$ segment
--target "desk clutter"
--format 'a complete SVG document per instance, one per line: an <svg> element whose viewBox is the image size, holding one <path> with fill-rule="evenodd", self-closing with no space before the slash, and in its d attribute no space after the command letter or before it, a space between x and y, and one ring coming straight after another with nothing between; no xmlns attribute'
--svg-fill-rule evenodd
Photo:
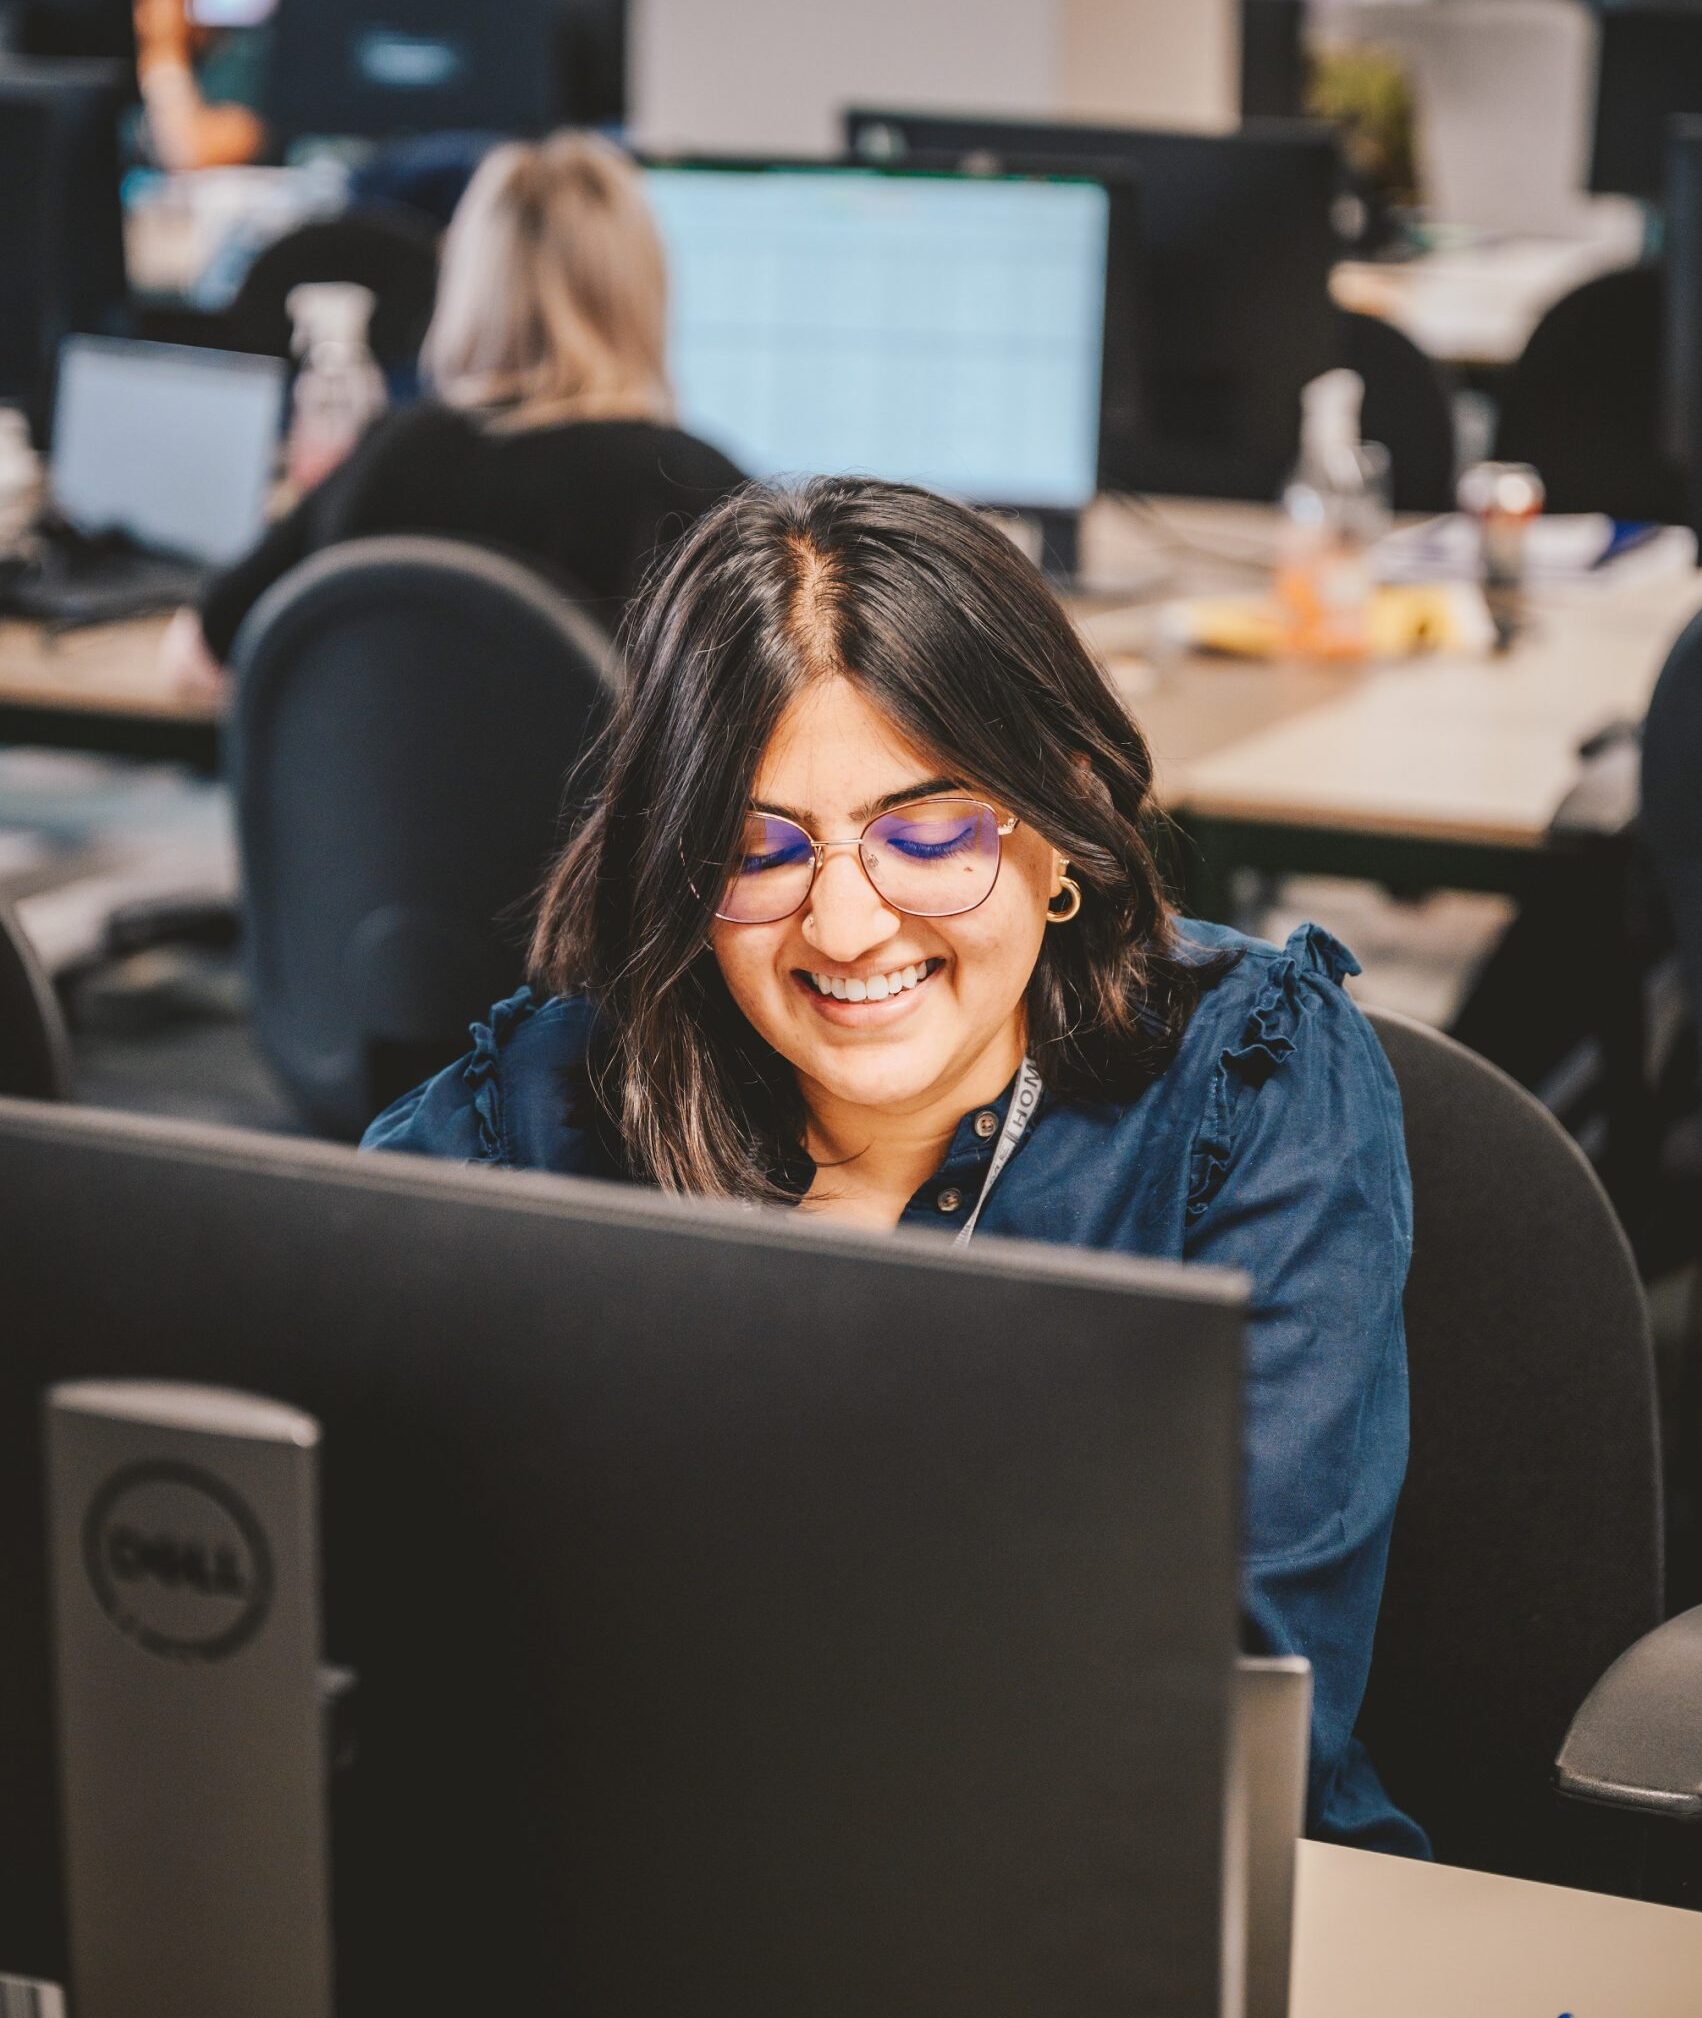
<svg viewBox="0 0 1702 2018"><path fill-rule="evenodd" d="M1007 8L1026 82L963 0L789 64L835 10L727 8L726 42L777 112L728 143L736 89L671 0L27 2L0 6L0 1629L0 2018L361 2018L391 2009L876 2014L1695 2018L1702 1981L1702 155L1702 27L1667 6L1407 8L1206 0L1174 25L1207 71L1238 40L1239 104L1193 105L1151 29ZM689 42L696 96L657 96Z"/></svg>

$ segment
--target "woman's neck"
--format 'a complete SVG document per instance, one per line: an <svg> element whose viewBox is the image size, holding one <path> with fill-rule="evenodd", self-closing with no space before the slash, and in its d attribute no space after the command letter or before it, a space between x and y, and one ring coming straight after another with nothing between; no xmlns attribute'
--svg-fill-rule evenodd
<svg viewBox="0 0 1702 2018"><path fill-rule="evenodd" d="M1024 1052L1024 1032L1017 1024L942 1088L911 1107L898 1110L875 1108L840 1099L816 1084L803 1087L808 1116L807 1147L819 1173L809 1195L811 1206L895 1225L907 1202L938 1168L965 1113L998 1100L1018 1069Z"/></svg>

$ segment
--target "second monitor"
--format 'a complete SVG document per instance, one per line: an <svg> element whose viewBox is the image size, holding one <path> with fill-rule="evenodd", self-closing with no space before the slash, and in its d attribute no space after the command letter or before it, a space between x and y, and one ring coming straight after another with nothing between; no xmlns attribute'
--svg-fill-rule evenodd
<svg viewBox="0 0 1702 2018"><path fill-rule="evenodd" d="M853 471L919 483L979 505L1062 513L1079 512L1098 489L1102 392L1114 403L1127 322L1115 293L1107 315L1107 274L1125 275L1133 191L1083 177L968 177L775 164L652 164L647 189L667 248L672 286L670 343L684 424L709 437L756 476Z"/></svg>

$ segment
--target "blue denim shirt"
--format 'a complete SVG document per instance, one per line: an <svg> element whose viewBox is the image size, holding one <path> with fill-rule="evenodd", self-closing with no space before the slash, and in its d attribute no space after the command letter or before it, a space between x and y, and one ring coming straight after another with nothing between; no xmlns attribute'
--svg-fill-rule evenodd
<svg viewBox="0 0 1702 2018"><path fill-rule="evenodd" d="M1411 1202L1398 1091L1375 1035L1340 985L1357 963L1319 927L1303 927L1280 949L1190 920L1183 935L1205 954L1232 947L1241 958L1201 999L1170 1067L1130 1102L1096 1104L1045 1097L983 1208L978 1231L1240 1268L1252 1282L1245 1382L1244 1637L1250 1651L1305 1655L1315 1670L1308 1831L1329 1840L1423 1856L1424 1834L1391 1804L1353 1731L1365 1684L1409 1430L1402 1297L1411 1244ZM563 1080L583 1055L594 1012L583 998L537 1001L524 990L473 1029L473 1052L379 1116L363 1145L602 1178L620 1175L595 1135L570 1123ZM953 1232L978 1198L1005 1110L1010 1088L997 1104L964 1116L938 1170L906 1206L904 1224Z"/></svg>

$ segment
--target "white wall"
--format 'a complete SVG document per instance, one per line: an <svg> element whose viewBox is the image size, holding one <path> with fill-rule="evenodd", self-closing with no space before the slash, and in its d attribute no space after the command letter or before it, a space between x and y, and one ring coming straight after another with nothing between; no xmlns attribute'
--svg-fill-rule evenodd
<svg viewBox="0 0 1702 2018"><path fill-rule="evenodd" d="M632 120L636 142L643 147L817 153L837 149L839 107L855 101L1043 115L1057 111L1199 127L1234 123L1237 10L1235 0L633 0L630 47Z"/></svg>
<svg viewBox="0 0 1702 2018"><path fill-rule="evenodd" d="M993 111L1041 109L1053 101L1055 63L1050 0L775 0L633 0L631 55L633 124L638 145L819 154L838 150L840 107L855 101Z"/></svg>
<svg viewBox="0 0 1702 2018"><path fill-rule="evenodd" d="M1228 130L1239 121L1239 7L1230 0L1059 0L1059 111L1075 116L1134 124Z"/></svg>

